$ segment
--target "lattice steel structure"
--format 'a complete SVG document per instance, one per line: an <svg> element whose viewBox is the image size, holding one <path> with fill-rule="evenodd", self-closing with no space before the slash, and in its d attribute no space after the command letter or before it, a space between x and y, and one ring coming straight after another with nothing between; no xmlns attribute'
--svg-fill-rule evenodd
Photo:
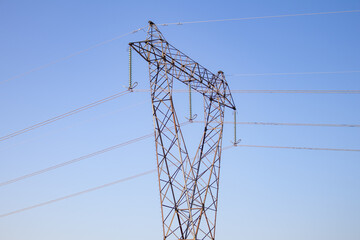
<svg viewBox="0 0 360 240"><path fill-rule="evenodd" d="M142 56L149 64L149 70L155 137L159 184L163 229L163 239L190 239L194 240L203 239L215 239L215 231L218 202L219 179L223 129L224 111L226 107L236 110L224 73L220 71L215 75L167 42L155 24L150 21L146 40L142 41L129 43L130 47ZM204 114L206 122L201 140L194 157L190 159L174 106L172 92L174 79L179 80L204 96Z"/></svg>

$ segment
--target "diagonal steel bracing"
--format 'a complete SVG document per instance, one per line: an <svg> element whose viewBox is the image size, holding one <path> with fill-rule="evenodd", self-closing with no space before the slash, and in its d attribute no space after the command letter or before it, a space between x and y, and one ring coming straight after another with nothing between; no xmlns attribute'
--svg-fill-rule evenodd
<svg viewBox="0 0 360 240"><path fill-rule="evenodd" d="M143 41L130 43L131 48L140 54L149 64L149 72L155 136L155 140L163 229L163 239L191 239L195 240L202 239L215 239L216 214L217 212L220 168L224 114L225 107L236 109L228 85L222 72L214 74L168 43L154 23L150 22L147 39ZM179 80L204 96L204 112L205 124L203 134L194 157L190 159L174 106L172 92L174 79Z"/></svg>

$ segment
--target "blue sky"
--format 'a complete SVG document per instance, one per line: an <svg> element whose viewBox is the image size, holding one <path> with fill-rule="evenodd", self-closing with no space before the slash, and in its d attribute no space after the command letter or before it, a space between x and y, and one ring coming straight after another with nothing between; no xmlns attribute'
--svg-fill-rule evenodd
<svg viewBox="0 0 360 240"><path fill-rule="evenodd" d="M360 156L358 152L340 152L273 149L232 148L223 152L217 234L218 239L234 238L252 240L312 240L360 240ZM159 28L169 42L213 72L224 70L231 89L322 90L360 90L360 73L292 75L232 76L236 74L267 73L360 71L360 13L335 14L165 26ZM11 77L146 25L148 20L160 23L350 10L360 10L360 1L260 1L23 1L4 1L0 2L0 67L0 82ZM161 220L157 178L155 173L104 189L0 219L0 240L117 239L161 239ZM0 84L0 137L123 90L128 80L128 41L145 40L145 33L141 31L22 77ZM132 93L118 99L0 143L0 182L4 181L153 132L150 98L149 93ZM0 188L0 214L36 204L139 173L156 167L154 141L151 138L75 164ZM343 94L248 94L233 94L238 110L238 121L352 124L360 124L359 95ZM240 125L237 130L243 144L360 149L360 128L353 128ZM142 90L149 87L147 63L134 53L133 78ZM176 93L175 104L181 121L185 121L188 111L187 93ZM195 123L184 128L189 148L196 143L202 127ZM230 145L233 138L232 125L225 125L224 146ZM201 98L194 95L194 112L202 116ZM228 112L225 120L232 121L232 114Z"/></svg>

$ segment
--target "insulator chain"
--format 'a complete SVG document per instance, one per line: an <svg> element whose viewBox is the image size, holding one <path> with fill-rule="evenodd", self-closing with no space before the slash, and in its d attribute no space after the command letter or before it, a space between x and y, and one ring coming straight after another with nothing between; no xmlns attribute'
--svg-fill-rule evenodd
<svg viewBox="0 0 360 240"><path fill-rule="evenodd" d="M197 114L194 114L193 116L192 111L192 92L191 87L191 83L189 80L189 86L188 84L189 90L189 118L186 118L190 121L188 122L192 122L195 118L196 120Z"/></svg>
<svg viewBox="0 0 360 240"><path fill-rule="evenodd" d="M236 110L233 111L234 119L234 138L233 145L235 146L242 141L240 140L242 139L237 139L237 122L236 118L237 112Z"/></svg>
<svg viewBox="0 0 360 240"><path fill-rule="evenodd" d="M133 91L133 90L138 84L136 81L133 85L132 80L132 49L133 48L129 47L129 84L128 89L129 91Z"/></svg>

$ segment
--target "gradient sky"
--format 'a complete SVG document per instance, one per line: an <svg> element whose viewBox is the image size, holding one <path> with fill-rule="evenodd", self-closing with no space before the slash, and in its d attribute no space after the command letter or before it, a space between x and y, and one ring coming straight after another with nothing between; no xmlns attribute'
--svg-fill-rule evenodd
<svg viewBox="0 0 360 240"><path fill-rule="evenodd" d="M342 152L272 149L233 148L223 152L217 232L217 239L272 240L360 240L360 152ZM224 70L231 89L322 90L360 90L360 73L288 75L231 76L235 74L266 73L360 71L360 13L336 14L166 26L159 28L169 42L213 72ZM147 25L148 20L159 23L350 10L360 9L359 0L235 1L38 1L12 1L0 0L0 81L4 80L101 42ZM9 216L0 219L0 240L161 239L162 233L157 174L149 175L56 203ZM128 41L145 40L145 33L141 31L22 77L0 84L0 137L123 90L128 80ZM149 93L132 93L118 99L0 143L0 182L4 181L153 132L151 107ZM156 167L154 139L145 140L75 164L0 188L0 214L26 207L139 173ZM353 124L360 124L359 95L343 94L234 94L239 121ZM307 127L240 125L237 130L243 144L360 149L360 128ZM147 63L134 52L133 77L141 89L149 87ZM194 124L184 127L189 149L195 145L202 131L201 124ZM175 101L180 120L185 122L188 111L187 94L177 93ZM223 145L228 147L233 139L233 127L226 124ZM194 96L194 112L202 116L201 98ZM226 120L231 121L233 116L227 111Z"/></svg>

